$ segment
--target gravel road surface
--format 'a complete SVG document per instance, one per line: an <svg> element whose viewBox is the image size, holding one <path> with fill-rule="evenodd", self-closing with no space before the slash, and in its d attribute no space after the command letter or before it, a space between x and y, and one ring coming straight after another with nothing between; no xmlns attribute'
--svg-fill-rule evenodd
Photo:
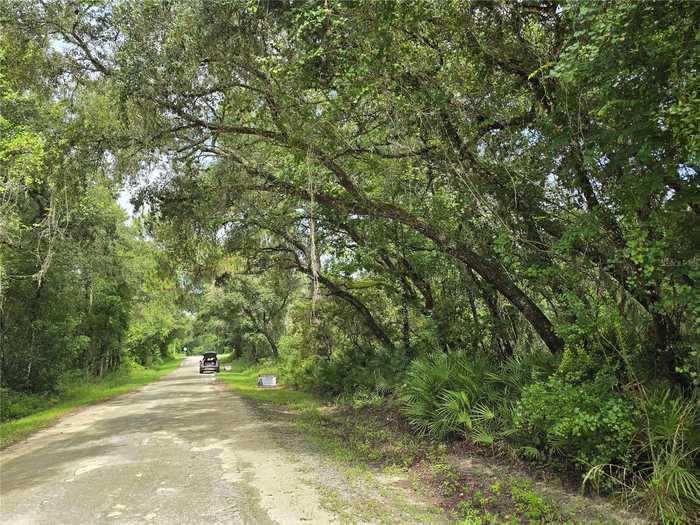
<svg viewBox="0 0 700 525"><path fill-rule="evenodd" d="M198 375L197 357L190 357L172 374L137 391L64 417L59 423L2 452L0 463L0 523L16 525L105 524L313 524L336 523L339 517L322 507L315 468L281 447L266 429L265 421L237 396L218 385L213 375Z"/></svg>

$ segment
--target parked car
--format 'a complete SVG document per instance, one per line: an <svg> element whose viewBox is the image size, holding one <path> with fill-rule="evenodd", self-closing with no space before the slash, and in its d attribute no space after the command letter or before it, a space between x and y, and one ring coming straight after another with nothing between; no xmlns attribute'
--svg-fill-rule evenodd
<svg viewBox="0 0 700 525"><path fill-rule="evenodd" d="M201 374L205 372L220 372L220 365L217 356L216 352L205 352L202 356L202 358L199 363L199 373Z"/></svg>

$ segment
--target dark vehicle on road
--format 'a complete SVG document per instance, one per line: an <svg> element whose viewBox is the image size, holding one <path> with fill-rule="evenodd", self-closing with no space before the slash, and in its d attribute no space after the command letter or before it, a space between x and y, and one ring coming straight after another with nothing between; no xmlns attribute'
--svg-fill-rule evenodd
<svg viewBox="0 0 700 525"><path fill-rule="evenodd" d="M205 352L202 356L202 358L199 363L199 373L201 374L205 372L220 372L220 365L217 356L216 352Z"/></svg>

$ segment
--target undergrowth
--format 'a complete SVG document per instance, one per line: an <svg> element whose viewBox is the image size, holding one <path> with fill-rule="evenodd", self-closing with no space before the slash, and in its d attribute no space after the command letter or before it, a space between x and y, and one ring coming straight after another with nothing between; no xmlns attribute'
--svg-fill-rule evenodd
<svg viewBox="0 0 700 525"><path fill-rule="evenodd" d="M639 383L625 383L616 369L578 350L574 358L569 350L558 363L551 355L525 354L510 358L500 365L480 354L438 353L419 358L409 366L402 392L402 412L416 433L439 439L463 439L493 454L523 460L547 468L563 469L579 475L585 488L619 496L625 502L643 509L648 515L665 524L691 524L700 519L700 473L698 466L700 447L700 422L697 397L665 387L645 387Z"/></svg>
<svg viewBox="0 0 700 525"><path fill-rule="evenodd" d="M324 398L288 388L266 389L257 388L254 381L259 373L277 373L272 362L258 366L242 361L233 361L231 371L219 373L219 378L237 392L254 401L295 412L295 420L307 440L313 443L317 449L350 466L365 465L388 470L398 469L407 472L421 480L425 490L434 495L447 512L464 524L517 523L567 523L571 524L598 523L616 523L612 518L604 521L597 510L568 508L567 503L553 501L541 494L527 478L514 476L504 468L503 479L494 481L479 471L465 471L455 466L448 458L454 451L450 445L425 433L421 434L412 431L400 409L401 401L392 397L384 398L379 403L373 393L361 392L356 398L350 395Z"/></svg>

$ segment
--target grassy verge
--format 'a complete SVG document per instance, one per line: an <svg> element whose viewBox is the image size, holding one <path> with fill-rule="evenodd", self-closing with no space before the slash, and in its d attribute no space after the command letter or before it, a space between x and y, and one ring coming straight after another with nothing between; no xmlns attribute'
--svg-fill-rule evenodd
<svg viewBox="0 0 700 525"><path fill-rule="evenodd" d="M599 524L640 523L644 521L628 520L622 514L613 516L609 502L592 500L561 490L558 485L539 481L524 470L466 453L457 446L434 442L415 435L408 427L391 400L367 403L363 401L330 402L308 393L287 388L263 389L255 387L258 373L274 373L273 369L262 369L241 361L232 361L230 371L220 373L218 377L234 391L252 400L262 409L280 407L288 414L293 413L295 422L307 441L317 450L353 468L364 467L385 472L400 472L418 484L420 493L438 504L458 523L465 525L510 524ZM456 456L467 461L455 461Z"/></svg>
<svg viewBox="0 0 700 525"><path fill-rule="evenodd" d="M281 405L301 410L308 410L318 408L322 404L320 400L312 394L284 387L263 389L256 386L257 375L263 373L275 373L274 370L267 370L252 366L244 361L232 361L228 362L224 357L221 362L231 367L231 372L221 372L218 377L233 390L253 400Z"/></svg>
<svg viewBox="0 0 700 525"><path fill-rule="evenodd" d="M176 368L183 359L179 357L150 368L136 367L110 374L99 380L77 383L68 387L55 405L24 417L0 423L0 448L4 448L24 438L32 432L50 425L62 415L76 408L98 402L127 392L160 378Z"/></svg>

